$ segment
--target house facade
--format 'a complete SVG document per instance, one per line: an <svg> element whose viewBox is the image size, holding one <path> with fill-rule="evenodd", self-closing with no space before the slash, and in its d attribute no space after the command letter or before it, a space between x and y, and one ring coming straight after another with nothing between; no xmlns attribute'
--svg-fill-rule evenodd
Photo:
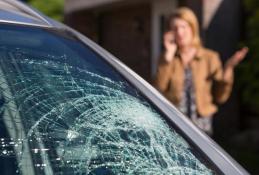
<svg viewBox="0 0 259 175"><path fill-rule="evenodd" d="M65 0L65 23L78 30L96 42L109 51L149 82L155 73L157 60L162 48L161 39L164 28L165 18L167 16L178 6L177 0L97 0L93 1L75 0Z"/></svg>

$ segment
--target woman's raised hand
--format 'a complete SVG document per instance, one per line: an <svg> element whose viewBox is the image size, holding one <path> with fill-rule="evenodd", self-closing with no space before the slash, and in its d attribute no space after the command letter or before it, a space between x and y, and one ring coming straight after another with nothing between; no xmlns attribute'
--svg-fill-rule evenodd
<svg viewBox="0 0 259 175"><path fill-rule="evenodd" d="M177 49L177 46L175 42L175 38L173 32L171 31L169 31L165 33L163 39L165 50L165 59L167 62L171 62L173 60L175 53Z"/></svg>
<svg viewBox="0 0 259 175"><path fill-rule="evenodd" d="M225 66L223 77L224 80L226 81L230 80L233 74L233 70L235 66L239 64L245 57L249 49L247 48L249 47L243 47L243 48L235 52L232 57L228 60Z"/></svg>
<svg viewBox="0 0 259 175"><path fill-rule="evenodd" d="M226 66L232 67L233 68L241 62L245 57L248 51L248 48L247 47L243 47L243 48L235 52L233 56L228 60Z"/></svg>

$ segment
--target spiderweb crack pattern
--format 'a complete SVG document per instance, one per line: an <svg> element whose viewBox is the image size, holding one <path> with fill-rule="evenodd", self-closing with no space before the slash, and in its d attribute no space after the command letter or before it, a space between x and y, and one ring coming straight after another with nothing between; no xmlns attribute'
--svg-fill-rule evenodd
<svg viewBox="0 0 259 175"><path fill-rule="evenodd" d="M22 149L24 143L28 143L32 147L34 160L36 168L40 168L48 166L53 169L54 174L98 174L99 172L111 174L215 174L205 164L195 157L193 150L185 140L162 120L160 115L146 102L126 92L129 85L122 81L115 81L96 72L90 71L64 63L56 61L57 60L64 60L65 56L59 58L53 61L49 58L43 59L38 59L30 58L28 55L12 61L9 66L5 68L5 75L0 75L11 82L13 91L13 96L5 99L5 103L2 107L3 110L11 101L17 103L17 109L13 109L22 116L23 125L26 129L26 134L18 144L22 147L19 153L22 160L26 157L27 153ZM12 67L17 67L19 71L15 71Z"/></svg>

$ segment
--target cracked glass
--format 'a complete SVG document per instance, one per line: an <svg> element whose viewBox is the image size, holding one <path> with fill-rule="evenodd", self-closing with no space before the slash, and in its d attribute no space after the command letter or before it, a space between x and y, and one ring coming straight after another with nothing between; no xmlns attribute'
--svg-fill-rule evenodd
<svg viewBox="0 0 259 175"><path fill-rule="evenodd" d="M22 174L26 175L33 174L87 174L91 175L124 174L217 174L216 169L205 156L180 134L172 124L168 124L161 113L135 88L130 84L95 52L66 32L36 28L16 26L1 25L0 30L0 154L1 174Z"/></svg>

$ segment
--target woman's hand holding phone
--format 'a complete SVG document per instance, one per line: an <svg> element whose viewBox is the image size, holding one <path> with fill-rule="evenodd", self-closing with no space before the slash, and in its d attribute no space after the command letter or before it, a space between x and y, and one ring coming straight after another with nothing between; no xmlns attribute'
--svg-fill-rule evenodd
<svg viewBox="0 0 259 175"><path fill-rule="evenodd" d="M173 59L177 49L177 44L176 46L174 34L172 31L169 31L165 33L163 38L165 50L165 59L169 64Z"/></svg>

